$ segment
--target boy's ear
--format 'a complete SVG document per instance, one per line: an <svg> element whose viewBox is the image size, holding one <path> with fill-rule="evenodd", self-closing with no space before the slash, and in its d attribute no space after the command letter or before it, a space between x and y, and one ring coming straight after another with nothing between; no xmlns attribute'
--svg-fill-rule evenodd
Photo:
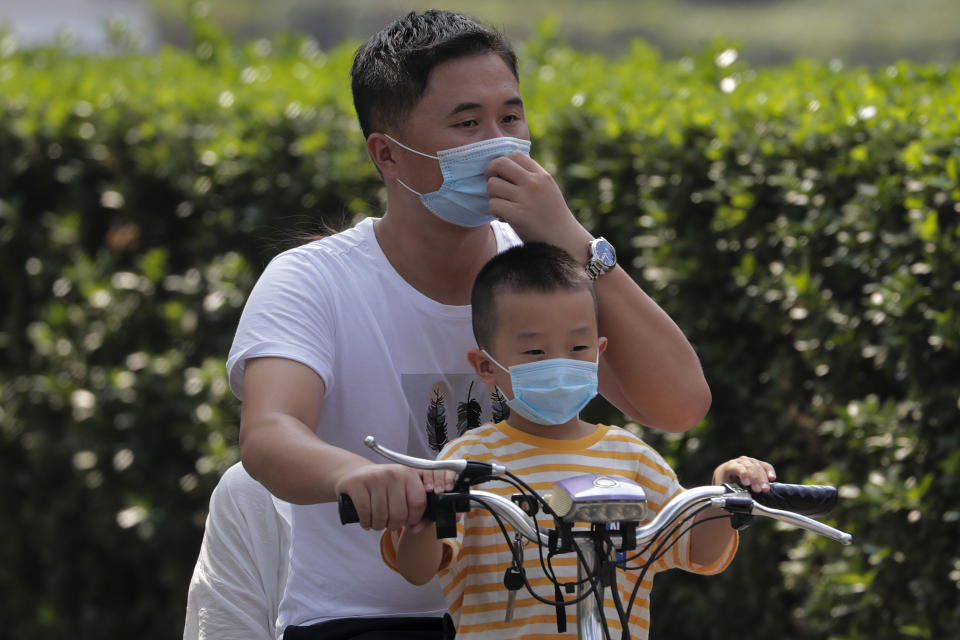
<svg viewBox="0 0 960 640"><path fill-rule="evenodd" d="M602 355L605 351L608 345L608 338L601 336L598 339L598 355Z"/></svg>
<svg viewBox="0 0 960 640"><path fill-rule="evenodd" d="M389 141L384 134L374 132L367 139L366 144L368 151L375 165L385 177L396 178L396 163L392 156L392 150L390 146Z"/></svg>
<svg viewBox="0 0 960 640"><path fill-rule="evenodd" d="M488 356L478 349L472 349L467 352L467 359L481 380L485 383L491 386L496 385L494 374L494 365Z"/></svg>

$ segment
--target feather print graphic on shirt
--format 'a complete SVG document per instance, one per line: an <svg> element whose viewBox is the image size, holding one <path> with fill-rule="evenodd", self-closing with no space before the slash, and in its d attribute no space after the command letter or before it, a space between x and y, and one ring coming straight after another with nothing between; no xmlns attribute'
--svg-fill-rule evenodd
<svg viewBox="0 0 960 640"><path fill-rule="evenodd" d="M457 431L458 435L462 435L467 431L476 427L480 426L482 409L481 405L471 397L472 389L474 382L471 382L467 392L467 401L458 403L457 412Z"/></svg>
<svg viewBox="0 0 960 640"><path fill-rule="evenodd" d="M447 433L445 399L443 387L443 382L437 382L433 386L429 404L427 409L426 424L427 438L430 448L436 452L440 452L447 442Z"/></svg>
<svg viewBox="0 0 960 640"><path fill-rule="evenodd" d="M495 386L490 393L492 421L495 424L508 419L510 414L510 409L505 398Z"/></svg>

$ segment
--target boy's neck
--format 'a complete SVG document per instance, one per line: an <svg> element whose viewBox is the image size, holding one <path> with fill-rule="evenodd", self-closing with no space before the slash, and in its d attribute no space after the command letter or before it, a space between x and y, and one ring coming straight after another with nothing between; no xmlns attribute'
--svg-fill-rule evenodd
<svg viewBox="0 0 960 640"><path fill-rule="evenodd" d="M558 425L544 425L533 422L513 413L507 420L508 424L519 431L535 436L555 440L576 440L590 436L596 429L596 425L580 420L578 416L566 423Z"/></svg>

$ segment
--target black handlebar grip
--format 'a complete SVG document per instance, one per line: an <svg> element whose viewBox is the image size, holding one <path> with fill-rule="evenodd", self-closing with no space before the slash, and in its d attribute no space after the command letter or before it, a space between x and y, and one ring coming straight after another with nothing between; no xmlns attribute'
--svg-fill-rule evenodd
<svg viewBox="0 0 960 640"><path fill-rule="evenodd" d="M753 499L758 503L764 506L808 516L819 516L826 515L835 507L838 497L837 489L831 486L786 484L771 482L769 492L750 492Z"/></svg>
<svg viewBox="0 0 960 640"><path fill-rule="evenodd" d="M343 525L359 522L359 517L352 499L346 494L340 494L338 497L338 509L340 520ZM424 513L424 518L436 521L437 517L439 499L438 495L431 492L427 494L427 504Z"/></svg>
<svg viewBox="0 0 960 640"><path fill-rule="evenodd" d="M346 494L340 494L338 497L338 508L340 520L342 524L359 523L359 517L351 498Z"/></svg>

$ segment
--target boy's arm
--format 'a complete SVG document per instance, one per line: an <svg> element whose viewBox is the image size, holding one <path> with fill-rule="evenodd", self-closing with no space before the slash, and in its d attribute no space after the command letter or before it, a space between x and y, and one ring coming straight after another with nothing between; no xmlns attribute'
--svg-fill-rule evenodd
<svg viewBox="0 0 960 640"><path fill-rule="evenodd" d="M444 543L437 538L436 525L431 522L421 528L413 527L407 527L402 530L396 550L396 567L399 573L408 581L416 585L423 585L430 581L440 569L444 559Z"/></svg>
<svg viewBox="0 0 960 640"><path fill-rule="evenodd" d="M702 520L715 516L728 516L727 512L710 506L696 516L694 526L691 531L690 558L696 565L707 566L714 565L722 558L736 535L736 531L731 527L729 519L725 517L700 523Z"/></svg>
<svg viewBox="0 0 960 640"><path fill-rule="evenodd" d="M690 559L699 565L712 565L722 557L736 534L725 517L701 523L701 521L714 516L727 516L727 512L710 506L695 517L695 526L691 529ZM745 456L736 459L725 462L715 469L712 481L716 485L732 482L737 482L755 492L769 492L769 482L776 478L775 469L768 463Z"/></svg>

